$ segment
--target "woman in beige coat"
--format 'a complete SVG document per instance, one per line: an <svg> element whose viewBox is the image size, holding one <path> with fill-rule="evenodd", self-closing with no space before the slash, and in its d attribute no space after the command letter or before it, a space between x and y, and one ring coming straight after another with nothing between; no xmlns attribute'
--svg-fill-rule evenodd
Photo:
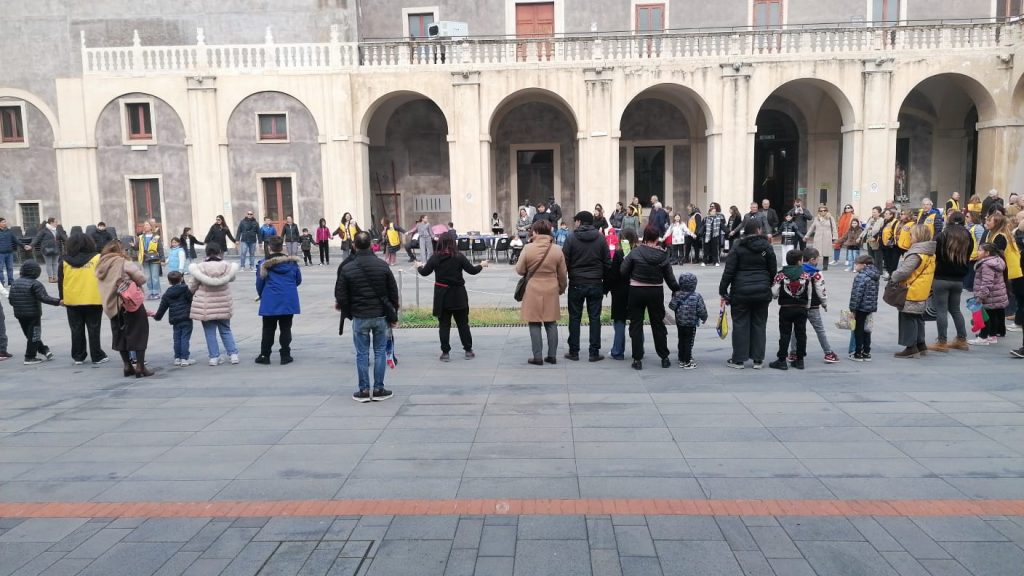
<svg viewBox="0 0 1024 576"><path fill-rule="evenodd" d="M530 227L531 242L524 248L516 266L517 273L522 276L532 274L527 286L520 311L521 319L529 324L533 355L527 362L534 365L541 365L545 362L555 365L558 340L557 322L561 315L559 296L565 292L568 282L565 260L561 249L554 245L550 223L545 220L539 220ZM548 353L542 360L542 325L547 335Z"/></svg>
<svg viewBox="0 0 1024 576"><path fill-rule="evenodd" d="M206 243L207 260L200 263L194 263L189 266L189 288L194 293L190 316L192 320L201 320L210 358L209 365L216 366L223 363L217 340L218 330L232 364L239 364L238 350L229 323L233 312L231 291L229 283L233 281L239 269L239 264L222 261L221 247L215 243Z"/></svg>
<svg viewBox="0 0 1024 576"><path fill-rule="evenodd" d="M819 251L822 262L822 269L827 271L829 263L829 255L833 253L833 244L837 241L839 236L836 222L826 206L823 204L818 207L818 214L813 220L804 237L805 242L811 241L810 245ZM812 241L808 240L813 237Z"/></svg>
<svg viewBox="0 0 1024 576"><path fill-rule="evenodd" d="M122 279L128 279L141 288L146 282L146 278L137 264L131 261L125 253L120 242L111 241L104 247L95 272L101 297L104 314L110 319L112 335L112 348L120 353L124 366L124 376L148 377L155 374L145 366L145 354L148 343L149 329L147 312L143 304L135 312L128 312L123 306L117 289ZM132 364L131 352L135 352L135 365Z"/></svg>

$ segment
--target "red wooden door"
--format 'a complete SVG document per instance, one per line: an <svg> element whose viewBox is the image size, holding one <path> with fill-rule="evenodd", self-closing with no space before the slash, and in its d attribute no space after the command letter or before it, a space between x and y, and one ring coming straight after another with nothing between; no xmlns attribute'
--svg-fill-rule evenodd
<svg viewBox="0 0 1024 576"><path fill-rule="evenodd" d="M155 219L157 227L162 227L161 203L160 199L159 180L155 179L132 179L131 184L133 201L135 230L137 234L142 232L143 224L150 219Z"/></svg>
<svg viewBox="0 0 1024 576"><path fill-rule="evenodd" d="M263 178L265 217L269 217L273 225L280 232L283 228L286 217L293 215L292 179L287 177Z"/></svg>
<svg viewBox="0 0 1024 576"><path fill-rule="evenodd" d="M521 3L516 5L516 32L517 38L548 38L553 37L555 31L554 26L554 3ZM543 60L550 60L554 46L550 43L539 43L532 46L525 44L520 44L517 51L517 58L521 61L536 58Z"/></svg>

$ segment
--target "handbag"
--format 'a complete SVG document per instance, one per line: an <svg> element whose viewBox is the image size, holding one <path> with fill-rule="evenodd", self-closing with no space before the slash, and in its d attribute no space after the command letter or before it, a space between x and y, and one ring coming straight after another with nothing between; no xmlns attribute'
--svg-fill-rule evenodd
<svg viewBox="0 0 1024 576"><path fill-rule="evenodd" d="M853 312L849 310L844 309L839 312L838 318L836 321L836 327L843 330L853 330L855 326L855 316Z"/></svg>
<svg viewBox="0 0 1024 576"><path fill-rule="evenodd" d="M518 281L514 293L514 299L518 302L522 302L525 296L526 289L529 281L535 274L543 264L551 248L552 244L549 244L538 264Z"/></svg>
<svg viewBox="0 0 1024 576"><path fill-rule="evenodd" d="M728 335L729 331L728 310L728 305L723 299L720 309L720 311L716 325L716 330L719 337L724 340Z"/></svg>
<svg viewBox="0 0 1024 576"><path fill-rule="evenodd" d="M886 283L883 293L883 301L887 304L901 310L905 306L908 292L908 286L898 282L890 281Z"/></svg>
<svg viewBox="0 0 1024 576"><path fill-rule="evenodd" d="M121 278L117 285L117 292L123 308L128 312L136 312L142 306L144 299L144 295L140 287L126 275Z"/></svg>

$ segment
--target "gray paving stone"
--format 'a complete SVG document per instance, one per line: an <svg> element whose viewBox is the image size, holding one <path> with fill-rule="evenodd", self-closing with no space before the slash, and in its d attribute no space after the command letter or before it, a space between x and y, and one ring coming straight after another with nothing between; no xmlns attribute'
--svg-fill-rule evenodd
<svg viewBox="0 0 1024 576"><path fill-rule="evenodd" d="M593 576L624 576L620 562L620 558L615 550L603 549L595 549L591 548L590 552L591 556L591 567Z"/></svg>
<svg viewBox="0 0 1024 576"><path fill-rule="evenodd" d="M334 517L279 517L271 519L256 535L252 540L256 541L317 541L321 539L334 522Z"/></svg>
<svg viewBox="0 0 1024 576"><path fill-rule="evenodd" d="M457 495L461 480L453 477L448 478L348 478L340 489L336 491L335 497L341 499L368 499L379 498L381 494L386 494L391 498L414 499L452 499Z"/></svg>
<svg viewBox="0 0 1024 576"><path fill-rule="evenodd" d="M7 576L26 564L39 555L46 551L50 543L40 542L0 542L0 575Z"/></svg>
<svg viewBox="0 0 1024 576"><path fill-rule="evenodd" d="M341 541L348 540L358 521L356 519L338 518L331 525L323 536L323 540L339 540Z"/></svg>
<svg viewBox="0 0 1024 576"><path fill-rule="evenodd" d="M577 473L574 460L568 458L503 458L503 459L471 460L465 463L465 471L461 476L466 479L473 478L500 478L575 477Z"/></svg>
<svg viewBox="0 0 1024 576"><path fill-rule="evenodd" d="M363 558L367 556L374 542L373 541L359 540L348 540L337 555L342 558Z"/></svg>
<svg viewBox="0 0 1024 576"><path fill-rule="evenodd" d="M461 482L458 493L458 498L580 498L580 483L575 477L569 478L555 478L551 477L537 478L472 478L466 477Z"/></svg>
<svg viewBox="0 0 1024 576"><path fill-rule="evenodd" d="M748 530L762 552L768 559L781 558L800 558L801 554L794 543L783 528L779 527L750 527Z"/></svg>
<svg viewBox="0 0 1024 576"><path fill-rule="evenodd" d="M579 476L626 477L692 477L693 475L686 461L682 459L671 459L650 458L646 459L576 459L576 469Z"/></svg>
<svg viewBox="0 0 1024 576"><path fill-rule="evenodd" d="M943 479L935 478L823 478L819 480L839 499L962 499L965 495Z"/></svg>
<svg viewBox="0 0 1024 576"><path fill-rule="evenodd" d="M477 560L477 551L474 549L457 549L453 548L449 556L445 569L444 576L473 576Z"/></svg>
<svg viewBox="0 0 1024 576"><path fill-rule="evenodd" d="M44 573L47 576L77 576L92 560L80 559L63 559L48 567Z"/></svg>
<svg viewBox="0 0 1024 576"><path fill-rule="evenodd" d="M797 541L803 540L842 541L861 541L865 539L858 531L845 517L780 517L778 521L792 540Z"/></svg>
<svg viewBox="0 0 1024 576"><path fill-rule="evenodd" d="M850 517L848 519L854 526L875 549L881 552L891 551L896 552L902 552L903 548L876 520L870 517Z"/></svg>
<svg viewBox="0 0 1024 576"><path fill-rule="evenodd" d="M450 546L442 545L435 541L393 540L386 540L380 544L380 548L367 573L370 576L385 576L407 574L410 566L415 566L417 575L428 576L443 576L444 571L450 551Z"/></svg>
<svg viewBox="0 0 1024 576"><path fill-rule="evenodd" d="M735 551L734 554L743 572L744 576L776 576L769 562L760 551Z"/></svg>
<svg viewBox="0 0 1024 576"><path fill-rule="evenodd" d="M79 518L32 518L20 523L0 536L0 543L25 542L47 542L54 543L58 542L85 524L88 520Z"/></svg>
<svg viewBox="0 0 1024 576"><path fill-rule="evenodd" d="M453 549L459 549L470 548L474 549L479 548L484 524L484 518L460 518L458 524L452 544Z"/></svg>
<svg viewBox="0 0 1024 576"><path fill-rule="evenodd" d="M708 498L715 499L831 499L835 496L819 479L811 478L697 478Z"/></svg>
<svg viewBox="0 0 1024 576"><path fill-rule="evenodd" d="M696 480L692 478L620 477L585 477L581 476L578 480L580 495L584 498L675 498L688 499L695 498L699 499L704 497L704 493Z"/></svg>
<svg viewBox="0 0 1024 576"><path fill-rule="evenodd" d="M106 502L153 501L203 501L211 499L228 484L228 480L204 481L139 481L125 480L104 491L94 500Z"/></svg>
<svg viewBox="0 0 1024 576"><path fill-rule="evenodd" d="M797 544L807 560L819 574L827 574L839 576L896 576L896 572L891 567L869 544L862 542L798 542Z"/></svg>
<svg viewBox="0 0 1024 576"><path fill-rule="evenodd" d="M316 542L282 542L272 555L258 572L259 576L296 576L316 548Z"/></svg>
<svg viewBox="0 0 1024 576"><path fill-rule="evenodd" d="M874 519L912 555L919 559L946 559L950 558L949 554L915 524L907 518L897 517L878 517Z"/></svg>
<svg viewBox="0 0 1024 576"><path fill-rule="evenodd" d="M192 563L180 576L217 576L222 573L225 568L230 564L231 560L227 559L219 559L199 558Z"/></svg>
<svg viewBox="0 0 1024 576"><path fill-rule="evenodd" d="M615 536L620 556L648 556L652 557L656 556L653 540L647 526L615 526L614 529Z"/></svg>
<svg viewBox="0 0 1024 576"><path fill-rule="evenodd" d="M104 553L131 533L131 529L102 529L75 549L67 553L67 558L98 558Z"/></svg>
<svg viewBox="0 0 1024 576"><path fill-rule="evenodd" d="M83 525L57 543L52 546L49 550L54 551L68 552L76 548L105 527L106 523L100 523L88 522Z"/></svg>
<svg viewBox="0 0 1024 576"><path fill-rule="evenodd" d="M455 516L398 516L392 521L385 537L391 539L424 540L453 540L455 536L459 518Z"/></svg>
<svg viewBox="0 0 1024 576"><path fill-rule="evenodd" d="M590 553L586 542L577 540L565 541L523 540L518 543L515 553L515 566L514 575L519 576L591 576L592 572Z"/></svg>
<svg viewBox="0 0 1024 576"><path fill-rule="evenodd" d="M514 556L516 551L517 531L517 526L512 526L486 525L483 527L479 550L479 556Z"/></svg>
<svg viewBox="0 0 1024 576"><path fill-rule="evenodd" d="M589 545L592 551L599 550L613 550L617 549L613 527L611 519L605 518L594 518L588 517L586 520L587 533Z"/></svg>
<svg viewBox="0 0 1024 576"><path fill-rule="evenodd" d="M518 540L565 540L572 539L587 540L587 534L585 518L581 516L521 516L518 525Z"/></svg>
<svg viewBox="0 0 1024 576"><path fill-rule="evenodd" d="M231 525L232 528L261 528L269 522L270 517L264 517L246 516L248 517L243 517L232 520Z"/></svg>
<svg viewBox="0 0 1024 576"><path fill-rule="evenodd" d="M43 573L51 566L61 559L64 554L63 552L46 551L33 558L14 572L12 576L37 576Z"/></svg>
<svg viewBox="0 0 1024 576"><path fill-rule="evenodd" d="M971 576L970 572L955 560L919 560L920 564L926 568L931 576Z"/></svg>
<svg viewBox="0 0 1024 576"><path fill-rule="evenodd" d="M200 530L210 522L210 518L156 518L148 520L124 538L124 542L187 542L198 534Z"/></svg>
<svg viewBox="0 0 1024 576"><path fill-rule="evenodd" d="M290 478L257 479L247 480L233 480L212 499L216 500L243 501L264 501L314 499L329 499L335 496L342 487L345 477L330 479Z"/></svg>
<svg viewBox="0 0 1024 576"><path fill-rule="evenodd" d="M732 550L739 551L743 551L760 550L757 544L740 518L736 517L718 517L714 519L721 533Z"/></svg>
<svg viewBox="0 0 1024 576"><path fill-rule="evenodd" d="M890 551L888 552L881 552L882 557L893 567L900 576L931 576L929 571L917 560L907 552Z"/></svg>
<svg viewBox="0 0 1024 576"><path fill-rule="evenodd" d="M768 561L773 571L776 575L793 576L818 576L807 561L802 559L769 559Z"/></svg>
<svg viewBox="0 0 1024 576"><path fill-rule="evenodd" d="M176 553L181 545L176 543L122 543L117 544L97 559L81 572L81 576L141 576L153 574Z"/></svg>
<svg viewBox="0 0 1024 576"><path fill-rule="evenodd" d="M968 497L976 499L1018 499L1024 492L1024 478L951 478L942 478Z"/></svg>
<svg viewBox="0 0 1024 576"><path fill-rule="evenodd" d="M751 478L780 478L809 477L813 475L801 460L790 458L761 459L757 458L712 459L698 459L688 458L687 462L692 470L694 476L701 478L716 477Z"/></svg>
<svg viewBox="0 0 1024 576"><path fill-rule="evenodd" d="M218 521L216 520L209 523L205 526L182 547L181 551L204 551L212 545L231 525L231 521Z"/></svg>
<svg viewBox="0 0 1024 576"><path fill-rule="evenodd" d="M327 576L348 576L365 575L371 561L360 558L338 558L332 566Z"/></svg>
<svg viewBox="0 0 1024 576"><path fill-rule="evenodd" d="M101 493L115 485L115 481L94 482L9 482L0 484L0 501L9 502L54 502L87 501L91 500Z"/></svg>
<svg viewBox="0 0 1024 576"><path fill-rule="evenodd" d="M975 575L982 574L989 576L1012 576L1020 572L1024 564L1024 550L1009 542L946 542L941 545L961 564Z"/></svg>
<svg viewBox="0 0 1024 576"><path fill-rule="evenodd" d="M479 557L476 562L475 571L473 572L474 576L512 576L514 567L514 558L508 557Z"/></svg>
<svg viewBox="0 0 1024 576"><path fill-rule="evenodd" d="M280 544L276 542L250 542L235 556L222 573L225 576L255 576L276 550Z"/></svg>
<svg viewBox="0 0 1024 576"><path fill-rule="evenodd" d="M714 517L696 516L648 516L647 521L651 537L656 540L723 540L724 537Z"/></svg>
<svg viewBox="0 0 1024 576"><path fill-rule="evenodd" d="M153 576L179 576L192 566L199 556L199 552L187 552L179 551L166 562L160 568Z"/></svg>
<svg viewBox="0 0 1024 576"><path fill-rule="evenodd" d="M1005 536L977 517L918 517L911 520L930 537L938 542L956 541L961 542L1003 542L1007 540Z"/></svg>
<svg viewBox="0 0 1024 576"><path fill-rule="evenodd" d="M1018 545L1024 548L1024 527L1021 526L1009 520L988 520L987 524L998 531L1004 536Z"/></svg>
<svg viewBox="0 0 1024 576"><path fill-rule="evenodd" d="M224 559L233 559L252 539L259 532L260 528L238 528L232 527L224 531L202 555L203 558Z"/></svg>
<svg viewBox="0 0 1024 576"><path fill-rule="evenodd" d="M799 462L814 475L821 478L828 477L851 478L906 478L933 477L937 475L915 460L908 458L864 458L860 459L803 459Z"/></svg>
<svg viewBox="0 0 1024 576"><path fill-rule="evenodd" d="M619 561L621 568L621 572L623 576L661 576L663 574L660 563L656 557L634 557L620 556Z"/></svg>
<svg viewBox="0 0 1024 576"><path fill-rule="evenodd" d="M702 541L672 541L660 540L655 543L664 576L742 576L742 571L728 545L724 542Z"/></svg>

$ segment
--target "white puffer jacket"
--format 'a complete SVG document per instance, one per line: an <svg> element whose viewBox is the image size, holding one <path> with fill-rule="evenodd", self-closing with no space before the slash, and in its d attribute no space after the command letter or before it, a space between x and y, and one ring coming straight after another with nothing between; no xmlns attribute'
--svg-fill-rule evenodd
<svg viewBox="0 0 1024 576"><path fill-rule="evenodd" d="M190 276L188 281L189 287L194 294L190 317L194 320L204 321L219 320L228 320L232 317L233 307L232 297L229 283L234 280L239 269L238 264L221 261L206 261L199 263L194 263L188 267Z"/></svg>

